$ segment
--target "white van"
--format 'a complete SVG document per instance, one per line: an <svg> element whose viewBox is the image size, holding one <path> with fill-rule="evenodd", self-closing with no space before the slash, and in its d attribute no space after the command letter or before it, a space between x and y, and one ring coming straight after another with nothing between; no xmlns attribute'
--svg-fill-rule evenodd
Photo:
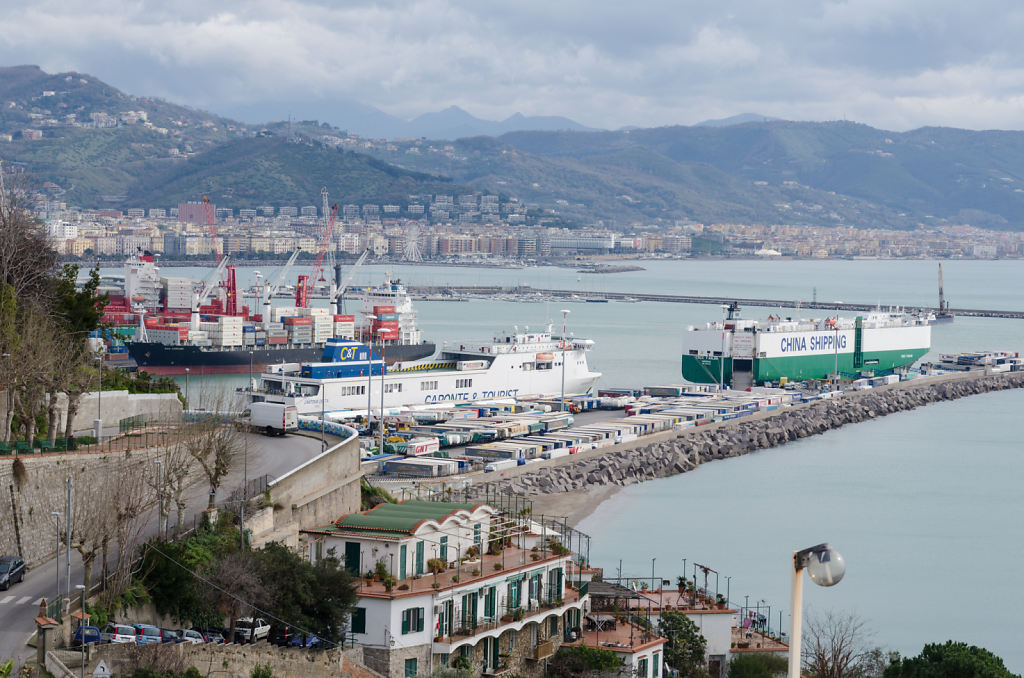
<svg viewBox="0 0 1024 678"><path fill-rule="evenodd" d="M267 435L283 435L288 432L295 431L299 429L297 408L280 403L258 402L250 405L243 417L248 417L248 423L253 429L261 430Z"/></svg>

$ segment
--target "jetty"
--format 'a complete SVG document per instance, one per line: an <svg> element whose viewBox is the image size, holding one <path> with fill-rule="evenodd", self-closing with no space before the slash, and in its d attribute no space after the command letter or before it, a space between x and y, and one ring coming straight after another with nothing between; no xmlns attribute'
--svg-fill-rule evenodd
<svg viewBox="0 0 1024 678"><path fill-rule="evenodd" d="M746 298L734 296L707 296L647 293L641 292L596 292L587 294L588 298L598 297L612 301L624 300L721 305L737 302L744 307L789 308L812 309L830 311L870 311L876 309L877 303L850 303L820 302L790 299ZM568 290L537 288L526 285L510 286L409 286L410 291L420 294L441 294L461 296L520 295L536 298L540 296L558 300L570 299L580 294L579 290ZM1024 311L965 308L947 308L948 312L957 316L1024 319ZM906 305L906 309L918 309L937 313L941 310L937 307Z"/></svg>

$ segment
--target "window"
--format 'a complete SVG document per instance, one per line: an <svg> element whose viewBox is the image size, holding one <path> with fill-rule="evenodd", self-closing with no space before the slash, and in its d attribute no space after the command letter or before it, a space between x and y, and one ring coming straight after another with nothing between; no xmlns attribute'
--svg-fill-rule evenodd
<svg viewBox="0 0 1024 678"><path fill-rule="evenodd" d="M648 662L647 658L643 658L638 661L636 674L637 678L648 678Z"/></svg>
<svg viewBox="0 0 1024 678"><path fill-rule="evenodd" d="M399 570L399 579L404 580L407 575L407 545L403 543L400 547Z"/></svg>
<svg viewBox="0 0 1024 678"><path fill-rule="evenodd" d="M419 540L416 544L415 559L415 574L420 575L424 573L424 542Z"/></svg>
<svg viewBox="0 0 1024 678"><path fill-rule="evenodd" d="M385 393L402 392L402 383L392 383L390 384L385 384Z"/></svg>
<svg viewBox="0 0 1024 678"><path fill-rule="evenodd" d="M549 637L554 637L558 635L558 617L553 615L550 619L549 628Z"/></svg>
<svg viewBox="0 0 1024 678"><path fill-rule="evenodd" d="M456 388L468 388L472 387L473 379L469 378L456 379Z"/></svg>
<svg viewBox="0 0 1024 678"><path fill-rule="evenodd" d="M406 659L404 665L404 674L405 678L414 678L417 674L418 670L417 665L417 659L413 658L409 659Z"/></svg>
<svg viewBox="0 0 1024 678"><path fill-rule="evenodd" d="M659 678L660 674L659 672L660 654L655 652L652 657L652 678Z"/></svg>
<svg viewBox="0 0 1024 678"><path fill-rule="evenodd" d="M474 537L473 536L474 544L479 546L482 542L481 535L481 523L476 523L473 528L474 532L473 531Z"/></svg>
<svg viewBox="0 0 1024 678"><path fill-rule="evenodd" d="M406 634L423 631L424 627L424 608L420 607L418 608L410 608L403 611L402 618L402 634Z"/></svg>
<svg viewBox="0 0 1024 678"><path fill-rule="evenodd" d="M430 391L438 389L438 380L430 380L421 382L421 391Z"/></svg>
<svg viewBox="0 0 1024 678"><path fill-rule="evenodd" d="M507 601L507 605L510 610L521 607L521 581L508 582Z"/></svg>
<svg viewBox="0 0 1024 678"><path fill-rule="evenodd" d="M449 659L450 655L447 653L439 653L439 661L441 666L445 667L449 667Z"/></svg>
<svg viewBox="0 0 1024 678"><path fill-rule="evenodd" d="M351 619L351 633L366 633L366 608L362 608L356 607L353 612Z"/></svg>
<svg viewBox="0 0 1024 678"><path fill-rule="evenodd" d="M443 535L440 539L439 552L439 558L444 561L447 561L447 549L448 537Z"/></svg>
<svg viewBox="0 0 1024 678"><path fill-rule="evenodd" d="M484 590L484 617L488 619L494 619L496 616L496 587L490 587Z"/></svg>
<svg viewBox="0 0 1024 678"><path fill-rule="evenodd" d="M507 634L508 640L508 651L511 652L515 649L517 642L517 630L509 630Z"/></svg>

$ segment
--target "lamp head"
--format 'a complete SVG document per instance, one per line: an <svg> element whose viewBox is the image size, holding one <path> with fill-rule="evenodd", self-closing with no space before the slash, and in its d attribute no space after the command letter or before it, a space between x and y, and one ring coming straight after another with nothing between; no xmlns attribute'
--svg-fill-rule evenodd
<svg viewBox="0 0 1024 678"><path fill-rule="evenodd" d="M845 562L841 554L826 543L823 549L815 550L808 554L806 564L808 574L813 582L820 586L830 587L840 582L845 574Z"/></svg>

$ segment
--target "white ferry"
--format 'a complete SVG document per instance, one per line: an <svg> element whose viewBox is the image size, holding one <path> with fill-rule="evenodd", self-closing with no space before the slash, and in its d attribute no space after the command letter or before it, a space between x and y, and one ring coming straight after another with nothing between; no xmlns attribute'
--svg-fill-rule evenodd
<svg viewBox="0 0 1024 678"><path fill-rule="evenodd" d="M388 408L447 403L452 404L480 401L548 397L589 394L601 375L588 367L587 356L593 345L592 339L554 338L549 327L543 332L513 330L498 335L487 341L446 347L428 362L415 363L395 369L385 366L380 355L362 343L337 339L328 340L321 363L270 365L261 376L255 388L245 392L249 402L277 402L296 407L300 414L315 414L324 411L360 411L381 407L381 392L383 388L383 407Z"/></svg>

